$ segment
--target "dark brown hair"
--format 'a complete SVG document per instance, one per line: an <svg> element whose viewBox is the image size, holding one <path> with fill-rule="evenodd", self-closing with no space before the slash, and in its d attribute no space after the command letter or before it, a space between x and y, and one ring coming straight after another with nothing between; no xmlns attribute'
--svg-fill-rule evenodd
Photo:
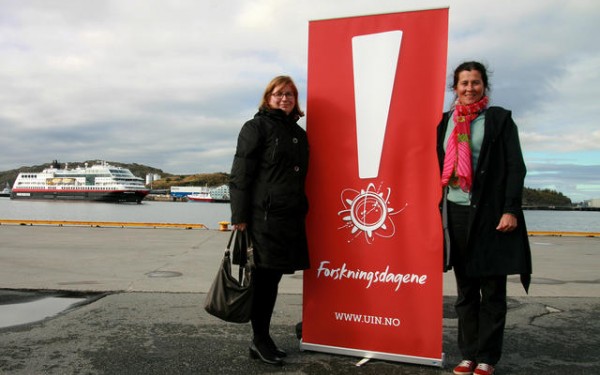
<svg viewBox="0 0 600 375"><path fill-rule="evenodd" d="M452 86L449 88L455 90L457 86L459 78L459 74L463 71L470 71L475 70L479 72L481 76L484 86L484 90L487 95L489 90L489 86L487 70L485 66L481 63L476 61L468 61L460 64L454 71Z"/></svg>

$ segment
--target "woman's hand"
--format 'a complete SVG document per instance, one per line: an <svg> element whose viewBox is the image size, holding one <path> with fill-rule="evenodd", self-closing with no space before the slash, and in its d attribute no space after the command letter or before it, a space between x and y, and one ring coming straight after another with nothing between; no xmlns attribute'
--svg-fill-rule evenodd
<svg viewBox="0 0 600 375"><path fill-rule="evenodd" d="M517 219L515 215L508 213L504 213L506 214L503 214L498 225L495 229L501 232L510 232L514 230L517 226Z"/></svg>
<svg viewBox="0 0 600 375"><path fill-rule="evenodd" d="M247 223L237 223L232 225L234 230L245 231L247 226Z"/></svg>

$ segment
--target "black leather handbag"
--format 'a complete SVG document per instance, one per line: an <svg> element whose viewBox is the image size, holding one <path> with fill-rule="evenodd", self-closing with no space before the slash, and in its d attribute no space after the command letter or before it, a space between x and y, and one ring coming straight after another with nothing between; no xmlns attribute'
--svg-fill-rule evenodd
<svg viewBox="0 0 600 375"><path fill-rule="evenodd" d="M225 321L236 323L244 323L249 321L251 316L253 292L252 279L253 257L253 247L249 240L248 232L234 230L231 235L220 266L216 276L209 290L205 300L204 307L208 313ZM246 250L243 264L239 265L237 280L232 274L231 245L236 236L244 236Z"/></svg>

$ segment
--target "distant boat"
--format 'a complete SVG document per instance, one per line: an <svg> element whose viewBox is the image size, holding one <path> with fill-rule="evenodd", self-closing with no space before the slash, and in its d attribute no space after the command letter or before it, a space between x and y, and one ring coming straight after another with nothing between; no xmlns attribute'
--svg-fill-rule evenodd
<svg viewBox="0 0 600 375"><path fill-rule="evenodd" d="M0 192L0 197L10 197L11 193L11 190L9 185L7 181L5 188L1 191Z"/></svg>
<svg viewBox="0 0 600 375"><path fill-rule="evenodd" d="M190 194L186 196L189 201L196 202L228 202L230 201L228 196L216 197L212 195L210 191L203 191L196 193Z"/></svg>
<svg viewBox="0 0 600 375"><path fill-rule="evenodd" d="M10 194L12 199L70 200L89 201L120 202L133 202L140 203L150 191L145 187L143 178L134 176L129 169L113 166L104 161L92 166L78 167L73 169L61 168L58 162L54 161L50 168L45 169L41 172L23 172L18 175Z"/></svg>
<svg viewBox="0 0 600 375"><path fill-rule="evenodd" d="M191 201L198 202L213 202L214 198L211 196L210 192L198 192L200 193L195 193L187 195L187 199Z"/></svg>

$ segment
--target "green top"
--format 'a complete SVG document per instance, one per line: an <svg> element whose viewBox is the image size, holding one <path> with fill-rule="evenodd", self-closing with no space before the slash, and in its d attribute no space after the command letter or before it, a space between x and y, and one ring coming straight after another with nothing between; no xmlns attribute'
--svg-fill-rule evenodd
<svg viewBox="0 0 600 375"><path fill-rule="evenodd" d="M475 172L483 140L485 130L484 126L485 118L485 110L474 120L470 123L471 131L471 139L472 165L473 174ZM455 204L464 205L470 205L470 192L465 192L458 186L456 187L448 185L448 190L447 199ZM449 116L448 125L444 140L444 151L446 148L447 142L455 126L452 115Z"/></svg>

